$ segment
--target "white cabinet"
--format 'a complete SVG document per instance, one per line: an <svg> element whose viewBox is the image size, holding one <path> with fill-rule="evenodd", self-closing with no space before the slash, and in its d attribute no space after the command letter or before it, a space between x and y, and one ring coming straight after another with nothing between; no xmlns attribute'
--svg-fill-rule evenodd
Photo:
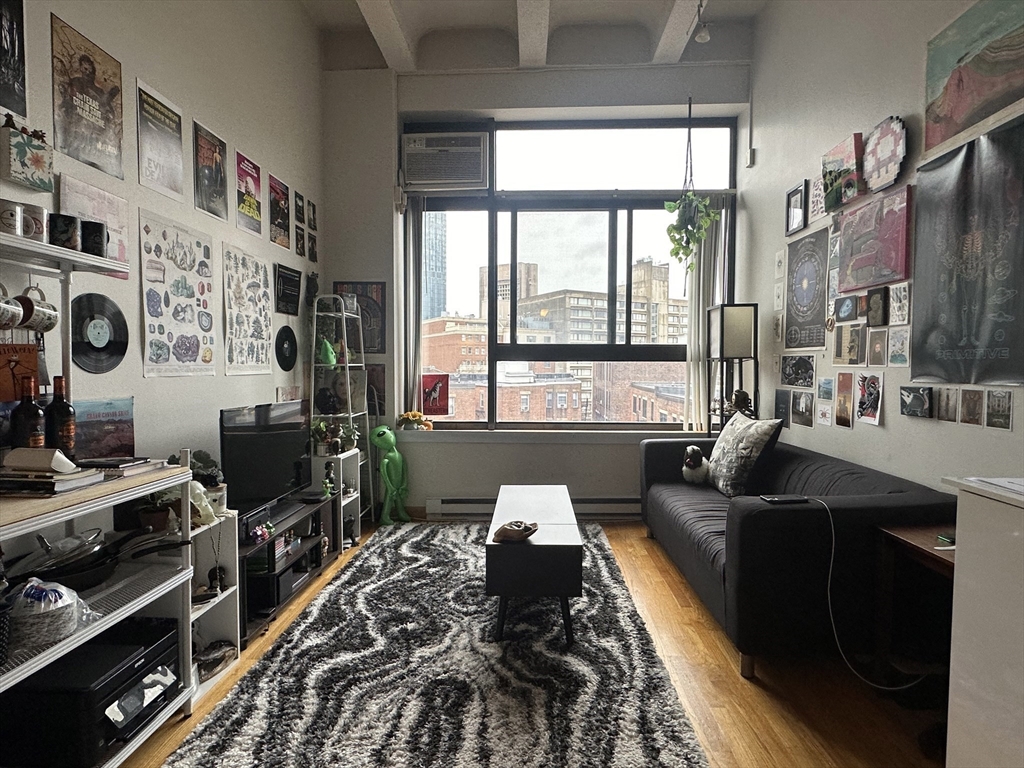
<svg viewBox="0 0 1024 768"><path fill-rule="evenodd" d="M958 494L950 669L950 681L946 765L952 768L1019 768L1024 765L1024 576L1024 497L975 480L944 479L944 483L957 487Z"/></svg>

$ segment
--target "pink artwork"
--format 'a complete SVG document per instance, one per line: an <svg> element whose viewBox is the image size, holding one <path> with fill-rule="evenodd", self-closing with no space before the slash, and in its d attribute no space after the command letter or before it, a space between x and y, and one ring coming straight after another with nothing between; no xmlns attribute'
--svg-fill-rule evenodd
<svg viewBox="0 0 1024 768"><path fill-rule="evenodd" d="M907 186L884 196L873 200L862 207L843 216L840 235L839 270L839 292L844 293L906 279L908 274L909 211L912 189Z"/></svg>
<svg viewBox="0 0 1024 768"><path fill-rule="evenodd" d="M449 389L449 374L422 374L422 381L423 397L422 414L429 416L447 416L449 411L448 393Z"/></svg>
<svg viewBox="0 0 1024 768"><path fill-rule="evenodd" d="M862 162L864 149L862 134L856 133L832 149L822 157L822 177L824 185L825 205L826 211L835 211L856 198L866 194L866 187L862 172Z"/></svg>

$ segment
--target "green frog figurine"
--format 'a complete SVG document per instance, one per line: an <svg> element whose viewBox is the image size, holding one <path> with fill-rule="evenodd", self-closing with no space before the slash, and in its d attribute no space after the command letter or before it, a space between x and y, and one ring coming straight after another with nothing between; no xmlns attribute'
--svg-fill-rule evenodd
<svg viewBox="0 0 1024 768"><path fill-rule="evenodd" d="M385 484L386 492L380 520L380 525L392 525L391 511L393 507L397 518L400 522L409 522L411 519L405 510L404 501L408 494L407 473L404 458L396 448L396 438L394 432L385 424L372 429L370 440L382 453L380 460L379 470Z"/></svg>

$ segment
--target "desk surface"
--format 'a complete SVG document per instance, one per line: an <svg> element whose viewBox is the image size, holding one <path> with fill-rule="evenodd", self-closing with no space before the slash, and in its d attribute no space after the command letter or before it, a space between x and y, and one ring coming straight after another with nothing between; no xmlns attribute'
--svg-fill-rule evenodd
<svg viewBox="0 0 1024 768"><path fill-rule="evenodd" d="M955 524L941 525L880 526L879 529L887 536L904 546L932 560L945 569L952 570L955 562L955 550L935 550L935 546L947 546L936 538L939 533L955 532Z"/></svg>

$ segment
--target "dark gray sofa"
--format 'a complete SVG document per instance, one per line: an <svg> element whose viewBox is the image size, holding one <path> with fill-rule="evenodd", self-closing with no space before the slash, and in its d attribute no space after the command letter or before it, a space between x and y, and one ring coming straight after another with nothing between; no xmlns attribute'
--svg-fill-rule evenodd
<svg viewBox="0 0 1024 768"><path fill-rule="evenodd" d="M954 524L957 498L883 472L780 442L761 456L751 473L744 496L727 498L710 485L693 485L682 481L681 466L686 446L696 445L710 457L715 439L647 439L641 442L641 511L650 536L659 542L741 653L741 674L753 677L755 656L804 655L836 648L827 606L827 583L831 544L829 516L817 502L769 506L759 494L799 494L824 500L833 512L836 542L832 597L837 631L845 651L869 649L872 638L879 524Z"/></svg>

